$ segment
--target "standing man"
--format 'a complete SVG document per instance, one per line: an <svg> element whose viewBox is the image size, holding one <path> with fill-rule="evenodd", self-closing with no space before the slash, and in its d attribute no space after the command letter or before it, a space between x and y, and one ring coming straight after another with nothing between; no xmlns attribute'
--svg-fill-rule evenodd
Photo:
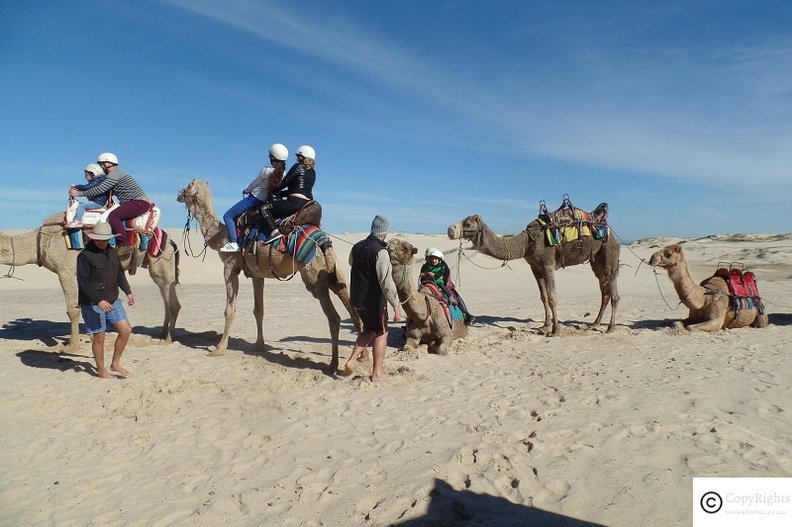
<svg viewBox="0 0 792 527"><path fill-rule="evenodd" d="M386 218L376 215L372 222L369 236L354 245L350 253L349 261L351 268L350 299L353 306L360 316L364 329L358 336L351 354L344 367L344 375L352 375L360 354L364 348L373 342L373 364L371 381L379 381L385 379L388 375L382 370L387 344L387 321L388 317L387 308L388 303L394 308L393 321L401 321L401 311L395 284L393 280L390 258L384 241L389 229L389 223Z"/></svg>
<svg viewBox="0 0 792 527"><path fill-rule="evenodd" d="M109 224L105 222L98 222L92 231L86 235L91 239L79 254L77 260L78 299L86 329L92 338L92 350L96 362L97 376L101 378L113 378L104 365L104 347L107 322L112 322L118 333L114 347L114 351L110 369L126 378L130 373L121 366L120 360L131 333L131 327L119 295L119 288L125 292L130 306L135 305L135 299L123 269L116 249L109 245L109 240L115 237Z"/></svg>

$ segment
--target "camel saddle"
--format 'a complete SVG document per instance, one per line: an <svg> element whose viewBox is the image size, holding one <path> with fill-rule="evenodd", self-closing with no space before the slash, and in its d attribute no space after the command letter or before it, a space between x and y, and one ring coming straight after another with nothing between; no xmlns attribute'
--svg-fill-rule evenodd
<svg viewBox="0 0 792 527"><path fill-rule="evenodd" d="M458 307L450 304L446 299L443 293L437 285L431 282L426 282L421 284L419 290L426 289L438 302L450 327L453 328L455 320L459 320L463 318L462 314Z"/></svg>
<svg viewBox="0 0 792 527"><path fill-rule="evenodd" d="M126 220L127 230L140 234L146 234L151 235L159 223L161 212L159 208L154 204L150 203L148 211L130 220ZM95 209L85 209L82 219L80 229L92 229L95 224L100 221L106 221L110 213L120 205L114 203L111 207L107 207ZM66 218L67 222L74 215L74 211L67 208Z"/></svg>
<svg viewBox="0 0 792 527"><path fill-rule="evenodd" d="M296 226L306 225L306 224L315 226L321 228L322 210L321 204L314 200L309 201L295 213L281 220L279 224L279 230L284 234L288 234L292 232Z"/></svg>
<svg viewBox="0 0 792 527"><path fill-rule="evenodd" d="M583 236L593 236L597 239L605 241L608 236L607 218L608 214L608 205L604 202L600 203L593 211L588 212L573 205L568 195L565 193L560 207L554 211L549 211L544 201L540 201L538 219L545 227L547 240L550 245L554 245L578 239Z"/></svg>
<svg viewBox="0 0 792 527"><path fill-rule="evenodd" d="M752 271L747 271L734 267L726 268L722 267L717 269L714 275L723 279L726 283L728 287L730 296L736 310L747 309L755 306L760 314L764 314L764 306L760 296L755 275Z"/></svg>

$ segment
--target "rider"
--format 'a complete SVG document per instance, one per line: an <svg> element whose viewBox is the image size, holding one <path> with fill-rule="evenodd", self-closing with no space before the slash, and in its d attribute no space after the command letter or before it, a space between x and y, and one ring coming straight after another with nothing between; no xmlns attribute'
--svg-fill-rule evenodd
<svg viewBox="0 0 792 527"><path fill-rule="evenodd" d="M73 219L66 224L66 228L80 228L83 226L82 221L85 209L97 209L104 208L108 205L110 193L98 196L86 203L78 202L74 198L70 198L69 209L71 209L72 202L76 203ZM79 191L84 191L99 185L107 178L99 164L91 163L84 167L84 176L87 181L86 184L72 186Z"/></svg>
<svg viewBox="0 0 792 527"><path fill-rule="evenodd" d="M422 265L419 276L421 284L430 283L436 284L445 297L447 303L455 303L463 313L465 324L468 325L472 324L475 319L469 312L464 301L451 280L449 265L445 262L443 252L436 248L430 246L425 253L426 262Z"/></svg>
<svg viewBox="0 0 792 527"><path fill-rule="evenodd" d="M289 170L278 187L269 206L262 209L262 221L271 233L264 243L271 243L283 237L275 223L275 218L284 218L299 211L304 205L313 200L312 190L316 180L315 165L315 149L308 145L303 145L297 148L295 155L298 161Z"/></svg>
<svg viewBox="0 0 792 527"><path fill-rule="evenodd" d="M69 193L71 197L84 196L92 199L112 191L121 204L110 212L107 219L116 237L118 247L130 246L130 241L123 222L141 215L149 211L151 205L149 200L142 188L133 177L125 172L118 164L118 159L116 155L110 152L104 152L98 156L97 163L108 177L97 186L84 191L80 191L74 187L70 188Z"/></svg>
<svg viewBox="0 0 792 527"><path fill-rule="evenodd" d="M270 196L270 186L277 185L283 179L285 168L285 163L288 158L288 150L283 144L275 143L269 147L268 154L271 165L261 169L258 175L242 192L244 197L224 214L223 218L230 240L227 244L220 249L221 252L239 252L236 224L237 218L249 210L262 206Z"/></svg>

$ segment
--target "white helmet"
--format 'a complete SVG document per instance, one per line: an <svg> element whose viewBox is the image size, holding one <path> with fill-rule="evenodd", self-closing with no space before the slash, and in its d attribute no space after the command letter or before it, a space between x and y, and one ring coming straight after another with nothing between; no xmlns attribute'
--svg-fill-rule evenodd
<svg viewBox="0 0 792 527"><path fill-rule="evenodd" d="M97 163L108 162L118 166L118 157L114 154L109 152L105 152L100 154L97 159Z"/></svg>
<svg viewBox="0 0 792 527"><path fill-rule="evenodd" d="M296 155L300 155L306 158L309 158L315 160L315 152L314 148L308 145L301 145L296 151Z"/></svg>
<svg viewBox="0 0 792 527"><path fill-rule="evenodd" d="M433 256L439 258L440 260L444 260L444 254L439 249L432 247L431 247L426 250L425 255L425 257L428 261L428 258Z"/></svg>
<svg viewBox="0 0 792 527"><path fill-rule="evenodd" d="M288 158L288 149L284 145L279 143L275 143L270 146L268 151L271 156L275 159L281 161L286 161Z"/></svg>
<svg viewBox="0 0 792 527"><path fill-rule="evenodd" d="M98 164L94 163L89 163L91 164L86 165L84 169L84 172L88 172L94 175L94 177L102 175L104 175L104 171L103 170Z"/></svg>

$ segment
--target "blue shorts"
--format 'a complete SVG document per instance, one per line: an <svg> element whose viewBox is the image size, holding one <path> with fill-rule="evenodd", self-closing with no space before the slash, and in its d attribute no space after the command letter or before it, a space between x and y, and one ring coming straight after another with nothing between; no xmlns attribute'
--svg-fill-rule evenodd
<svg viewBox="0 0 792 527"><path fill-rule="evenodd" d="M121 300L119 297L112 305L112 310L106 314L98 305L81 305L81 311L82 317L88 334L92 334L106 332L107 328L107 322L114 323L128 319Z"/></svg>

